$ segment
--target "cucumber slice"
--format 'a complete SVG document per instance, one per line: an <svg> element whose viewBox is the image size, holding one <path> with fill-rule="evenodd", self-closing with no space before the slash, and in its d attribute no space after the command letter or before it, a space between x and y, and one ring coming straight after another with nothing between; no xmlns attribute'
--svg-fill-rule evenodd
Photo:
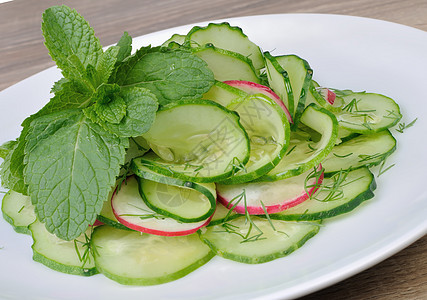
<svg viewBox="0 0 427 300"><path fill-rule="evenodd" d="M323 179L323 171L321 165L314 171L308 171L300 175L278 181L270 182L255 182L233 185L217 185L218 199L224 206L241 214L259 214L257 215L276 213L299 204L306 200L317 190Z"/></svg>
<svg viewBox="0 0 427 300"><path fill-rule="evenodd" d="M220 81L233 80L245 80L259 83L260 80L251 60L242 54L219 48L218 48L211 44L207 44L197 48L192 48L192 52L207 63L210 70L212 70L215 79Z"/></svg>
<svg viewBox="0 0 427 300"><path fill-rule="evenodd" d="M216 102L225 107L226 107L232 102L238 101L238 99L247 97L249 95L237 88L231 86L225 83L218 81L216 81L209 91L203 95L203 99L210 100Z"/></svg>
<svg viewBox="0 0 427 300"><path fill-rule="evenodd" d="M344 105L341 111L335 113L340 126L341 127L354 132L364 134L378 132L391 127L397 124L401 118L400 108L394 100L381 94L369 93L360 92L362 93L351 93L343 96Z"/></svg>
<svg viewBox="0 0 427 300"><path fill-rule="evenodd" d="M231 103L228 107L234 110L239 114L241 123L250 137L250 155L249 162L235 174L232 177L220 182L224 184L233 184L251 181L266 173L275 167L280 161L284 155L289 144L290 128L287 118L282 108L274 101L262 94L255 94L242 99L241 97L238 102Z"/></svg>
<svg viewBox="0 0 427 300"><path fill-rule="evenodd" d="M34 242L32 246L33 252L33 259L54 270L69 274L86 276L90 276L99 273L95 267L93 256L89 244L91 233L91 229L89 229L82 235L73 241L65 241L48 232L43 223L36 221L29 226Z"/></svg>
<svg viewBox="0 0 427 300"><path fill-rule="evenodd" d="M270 86L275 93L280 97L287 108L293 120L295 110L294 103L294 94L288 72L280 65L276 58L268 52L264 53L266 64L266 69L268 81Z"/></svg>
<svg viewBox="0 0 427 300"><path fill-rule="evenodd" d="M162 47L169 47L170 43L175 43L181 45L185 42L186 36L186 35L177 34L173 34L171 37L162 44Z"/></svg>
<svg viewBox="0 0 427 300"><path fill-rule="evenodd" d="M269 218L273 219L301 221L306 220L319 220L336 216L351 211L365 201L373 198L376 185L373 174L366 167L355 170L339 172L328 178L325 178L320 187L318 192L311 198L296 206L288 209L277 214L271 214Z"/></svg>
<svg viewBox="0 0 427 300"><path fill-rule="evenodd" d="M324 98L324 97L321 92L325 90L327 88L322 88L316 81L312 80L311 80L308 93L307 92L306 105L307 105L311 103L315 103L324 108L332 112L337 112L341 111L342 107L343 107L344 101L341 97L335 96L335 98L333 104L332 104ZM332 91L329 92L333 93Z"/></svg>
<svg viewBox="0 0 427 300"><path fill-rule="evenodd" d="M314 142L308 139L298 131L291 134L289 149L285 156L275 168L266 174L255 180L258 181L272 181L279 180L296 176L311 169L316 166L325 159L332 150L335 144L338 132L338 124L334 115L325 109L311 103L305 110L300 119L301 123L311 128L321 134L321 138L318 142Z"/></svg>
<svg viewBox="0 0 427 300"><path fill-rule="evenodd" d="M147 168L138 167L137 179L139 184L140 194L145 203L150 208L154 211L162 215L187 223L203 221L209 217L214 213L216 205L216 191L214 183L199 184L165 176L154 172Z"/></svg>
<svg viewBox="0 0 427 300"><path fill-rule="evenodd" d="M325 159L322 164L328 174L351 168L354 169L364 166L373 166L379 164L395 151L396 147L396 140L388 130L385 130L377 133L365 135L360 135L338 145L334 147L330 154Z"/></svg>
<svg viewBox="0 0 427 300"><path fill-rule="evenodd" d="M336 143L337 145L347 141L351 139L360 135L359 133L356 133L345 129L341 127L339 127L338 130L337 142Z"/></svg>
<svg viewBox="0 0 427 300"><path fill-rule="evenodd" d="M239 122L239 116L235 113L214 102L200 99L191 101L187 100L162 107L158 112L154 124L144 136L155 153L149 153L139 158L134 159L132 165L135 171L142 165L158 173L172 177L194 182L214 182L229 177L235 172L236 168L246 164L249 159L249 140L247 134Z"/></svg>
<svg viewBox="0 0 427 300"><path fill-rule="evenodd" d="M211 23L204 27L193 27L186 36L186 41L190 42L190 44L199 46L211 43L217 47L238 53L249 58L252 62L256 70L258 71L264 67L264 60L259 47L248 39L248 38L243 32L241 28L231 26L228 22L222 23Z"/></svg>
<svg viewBox="0 0 427 300"><path fill-rule="evenodd" d="M182 237L164 237L147 234L142 234L138 232L125 231L107 226L99 226L94 231L92 237L92 244L95 250L95 262L99 271L109 278L121 284L128 285L151 285L169 282L181 278L208 262L214 255L210 249L195 234Z"/></svg>
<svg viewBox="0 0 427 300"><path fill-rule="evenodd" d="M112 199L112 209L118 221L127 227L134 230L161 236L180 236L192 234L202 227L209 223L209 218L199 222L189 223L183 223L169 217L164 216L153 211L147 206L141 197L139 190L137 179L133 176L132 176L127 178L127 179L116 192Z"/></svg>
<svg viewBox="0 0 427 300"><path fill-rule="evenodd" d="M293 103L293 110L294 111L290 110L294 123L292 127L296 129L299 119L305 108L305 102L312 76L313 72L307 61L295 55L285 55L281 56L277 56L276 59L277 63L288 73L290 81L292 88L294 105Z"/></svg>
<svg viewBox="0 0 427 300"><path fill-rule="evenodd" d="M320 227L318 223L298 222L289 222L277 220L269 220L252 215L250 223L245 217L241 217L228 221L224 224L212 226L202 230L200 235L202 239L216 254L225 258L240 262L251 264L255 264L267 262L287 255L300 247L318 232Z"/></svg>
<svg viewBox="0 0 427 300"><path fill-rule="evenodd" d="M36 220L36 216L34 210L34 206L32 205L30 197L14 191L10 189L3 198L1 210L2 210L3 217L7 222L11 224L14 230L19 233L30 234L28 226Z"/></svg>

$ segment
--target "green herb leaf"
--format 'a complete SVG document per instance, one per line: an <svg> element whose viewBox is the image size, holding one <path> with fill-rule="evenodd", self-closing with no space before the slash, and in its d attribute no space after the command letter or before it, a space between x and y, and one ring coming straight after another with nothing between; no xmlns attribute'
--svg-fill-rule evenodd
<svg viewBox="0 0 427 300"><path fill-rule="evenodd" d="M160 105L164 105L168 103L184 99L199 98L210 89L214 82L213 74L204 61L192 54L187 50L179 49L155 48L146 47L138 50L135 54L120 65L115 76L116 83L123 87L142 87L147 88L156 95Z"/></svg>
<svg viewBox="0 0 427 300"><path fill-rule="evenodd" d="M120 62L121 62L131 55L132 47L132 38L127 34L129 33L125 32L124 33L117 44L118 48L119 46L119 51L117 57L117 61Z"/></svg>
<svg viewBox="0 0 427 300"><path fill-rule="evenodd" d="M84 110L84 113L93 121L99 124L109 131L120 137L133 137L138 136L148 131L154 121L155 116L158 106L156 96L146 89L134 87L125 89L120 94L120 96L123 100L126 106L126 114L119 123L115 124L108 122L103 122L94 106Z"/></svg>
<svg viewBox="0 0 427 300"><path fill-rule="evenodd" d="M398 131L400 133L402 133L408 128L412 127L414 125L418 118L415 118L415 119L408 124L407 124L403 122L398 124L398 128L395 130Z"/></svg>
<svg viewBox="0 0 427 300"><path fill-rule="evenodd" d="M121 97L117 96L114 99L107 103L103 104L96 103L94 106L95 111L102 121L114 124L119 124L121 120L125 117L127 109L125 101Z"/></svg>
<svg viewBox="0 0 427 300"><path fill-rule="evenodd" d="M25 152L25 177L33 203L39 220L45 223L47 230L65 240L71 240L77 237L87 229L88 225L94 222L115 182L115 178L119 174L120 164L124 161L125 149L128 145L128 140L119 138L107 132L103 128L87 119L79 110L67 110L35 119L31 124L31 129L28 134Z"/></svg>
<svg viewBox="0 0 427 300"><path fill-rule="evenodd" d="M47 47L52 58L63 72L64 76L68 78L79 78L85 76L84 72L88 65L96 66L100 55L102 54L102 48L98 40L95 36L93 30L80 14L66 6L54 6L46 10L43 15L42 29L46 47Z"/></svg>
<svg viewBox="0 0 427 300"><path fill-rule="evenodd" d="M106 83L108 80L114 69L116 63L120 48L116 46L113 46L108 48L105 52L103 52L98 61L96 67L97 73L101 75L100 76L98 84L95 86L97 86L102 83Z"/></svg>
<svg viewBox="0 0 427 300"><path fill-rule="evenodd" d="M17 143L16 139L11 141L5 142L4 144L0 145L0 158L6 159L5 158L7 155L14 147Z"/></svg>
<svg viewBox="0 0 427 300"><path fill-rule="evenodd" d="M4 159L4 161L1 165L0 175L2 182L2 186L23 194L26 195L28 194L26 185L24 182L24 176L23 171L24 167L23 163L24 155L25 141L21 137L26 135L26 130L24 129L21 134L21 136L10 150Z"/></svg>
<svg viewBox="0 0 427 300"><path fill-rule="evenodd" d="M27 188L24 182L23 173L23 156L18 155L18 151L16 150L19 146L19 142L16 142L13 147L7 154L4 158L3 162L0 166L0 172L1 184L3 187L11 189L22 194L27 195Z"/></svg>

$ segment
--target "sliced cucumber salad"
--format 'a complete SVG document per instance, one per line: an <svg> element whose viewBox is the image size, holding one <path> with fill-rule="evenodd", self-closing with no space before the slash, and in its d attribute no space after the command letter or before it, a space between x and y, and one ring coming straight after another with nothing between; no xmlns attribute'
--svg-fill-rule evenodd
<svg viewBox="0 0 427 300"><path fill-rule="evenodd" d="M67 273L87 276L99 273L123 285L155 285L179 279L208 262L215 255L241 263L258 264L282 258L306 244L337 215L349 213L367 200L374 198L375 176L391 168L387 160L396 149L396 140L390 131L402 117L398 104L392 99L381 94L332 89L314 81L315 74L307 61L295 54L276 56L269 52L264 52L245 35L242 29L226 23L211 24L205 27L194 27L185 35L175 34L158 48L140 49L131 57L126 47L126 35L118 44L116 69L112 69L109 79L98 87L96 97L107 97L92 110L84 111L87 117L100 117L110 125L94 124L97 131L114 129L114 135L125 127L128 140L115 183L101 209L94 211L98 219L76 238L64 240L51 233L51 227L45 227L39 216L37 199L27 193L24 182L4 195L1 208L4 218L18 232L32 235L34 260L52 269ZM137 119L145 110L128 112L132 99L131 88L151 89L150 102L156 96L160 104L150 125ZM172 71L181 67L175 64L166 67L171 73L164 79L143 73L166 63L167 53L178 53L182 60L192 57L198 65L185 71L194 78L186 81L184 72L177 75ZM6 155L20 146L13 142L4 147ZM134 118L146 129L129 126ZM120 77L126 68L134 68L128 77ZM211 77L211 82L196 83L203 76ZM173 81L174 89L165 89L167 79ZM9 154L5 156L4 168L9 168ZM163 60L155 63L151 61L158 54ZM54 130L59 121L44 130ZM44 214L56 214L60 207ZM205 66L207 70L198 72L199 66ZM182 97L173 91L184 90ZM108 110L101 110L100 105L108 105ZM18 173L10 173L9 182ZM191 94L190 86L198 91ZM83 172L96 172L89 168Z"/></svg>

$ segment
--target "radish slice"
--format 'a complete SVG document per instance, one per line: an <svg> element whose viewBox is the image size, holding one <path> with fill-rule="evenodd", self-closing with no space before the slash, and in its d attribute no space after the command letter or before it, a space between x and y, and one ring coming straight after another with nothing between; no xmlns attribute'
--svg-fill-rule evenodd
<svg viewBox="0 0 427 300"><path fill-rule="evenodd" d="M335 105L334 104L336 98L336 94L334 92L327 88L323 87L321 87L317 88L317 90L322 97L331 105Z"/></svg>
<svg viewBox="0 0 427 300"><path fill-rule="evenodd" d="M288 109L278 95L268 87L260 84L248 81L236 80L228 80L230 81L225 81L223 82L231 86L239 89L251 95L259 93L263 94L276 102L284 111L289 123L293 123L293 121Z"/></svg>
<svg viewBox="0 0 427 300"><path fill-rule="evenodd" d="M111 204L114 214L119 222L129 228L138 231L161 236L179 236L188 235L194 233L199 229L209 223L211 216L205 220L193 223L181 223L174 219L160 215L149 208L142 199L139 193L138 183L135 177L133 176L127 178L126 183L122 184L119 190L116 190L112 197Z"/></svg>
<svg viewBox="0 0 427 300"><path fill-rule="evenodd" d="M308 171L300 175L285 179L272 182L256 182L234 185L217 185L218 201L228 208L233 210L238 213L243 214L247 213L255 215L277 213L297 205L308 199L316 191L323 180L324 175L322 166L318 165L316 172Z"/></svg>
<svg viewBox="0 0 427 300"><path fill-rule="evenodd" d="M88 226L94 227L102 225L104 225L104 223L98 220L94 220L96 221L91 225Z"/></svg>

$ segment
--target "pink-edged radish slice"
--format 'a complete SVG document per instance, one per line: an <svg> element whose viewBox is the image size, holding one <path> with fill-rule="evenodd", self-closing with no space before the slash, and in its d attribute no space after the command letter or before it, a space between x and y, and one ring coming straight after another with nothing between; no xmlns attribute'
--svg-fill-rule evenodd
<svg viewBox="0 0 427 300"><path fill-rule="evenodd" d="M259 93L263 94L276 102L284 111L289 123L293 123L293 121L288 109L279 96L272 90L268 87L260 84L248 81L236 80L231 80L227 81L224 81L224 83L236 88L237 88L251 95Z"/></svg>
<svg viewBox="0 0 427 300"><path fill-rule="evenodd" d="M94 227L102 225L104 225L104 223L98 220L94 220L96 221L91 225L90 226Z"/></svg>
<svg viewBox="0 0 427 300"><path fill-rule="evenodd" d="M315 88L321 96L331 105L334 105L336 97L336 94L328 88L322 87Z"/></svg>
<svg viewBox="0 0 427 300"><path fill-rule="evenodd" d="M324 175L322 167L320 164L314 172L310 170L300 175L272 182L256 182L233 185L217 185L218 201L228 208L233 210L238 213L243 214L247 213L256 215L277 213L295 206L307 200L319 187L323 180Z"/></svg>
<svg viewBox="0 0 427 300"><path fill-rule="evenodd" d="M181 223L174 219L157 214L146 205L140 195L139 190L138 183L135 177L133 176L127 178L126 182L121 185L120 189L117 188L111 199L111 204L113 212L119 222L130 229L155 235L166 236L182 236L194 233L199 229L209 223L211 216L205 220L193 223Z"/></svg>

